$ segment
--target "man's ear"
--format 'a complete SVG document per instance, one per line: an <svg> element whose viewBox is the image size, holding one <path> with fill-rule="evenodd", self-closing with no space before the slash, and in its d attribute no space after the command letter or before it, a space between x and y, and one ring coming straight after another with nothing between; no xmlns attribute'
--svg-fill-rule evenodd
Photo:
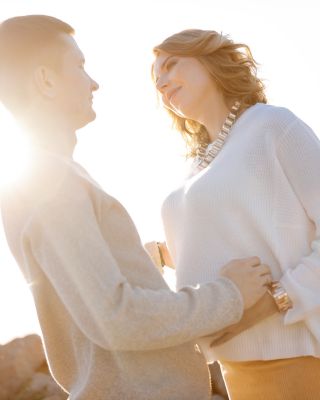
<svg viewBox="0 0 320 400"><path fill-rule="evenodd" d="M34 71L34 82L36 86L40 93L46 97L51 98L55 97L56 91L56 81L57 77L55 72L50 68L47 68L49 67L43 65L39 65Z"/></svg>

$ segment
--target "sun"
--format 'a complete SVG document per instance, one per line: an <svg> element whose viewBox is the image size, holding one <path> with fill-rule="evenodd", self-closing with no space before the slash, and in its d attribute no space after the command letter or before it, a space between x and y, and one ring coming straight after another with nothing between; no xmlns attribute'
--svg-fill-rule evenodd
<svg viewBox="0 0 320 400"><path fill-rule="evenodd" d="M0 188L2 188L20 177L25 171L28 165L30 150L30 146L27 140L24 136L11 115L0 105Z"/></svg>

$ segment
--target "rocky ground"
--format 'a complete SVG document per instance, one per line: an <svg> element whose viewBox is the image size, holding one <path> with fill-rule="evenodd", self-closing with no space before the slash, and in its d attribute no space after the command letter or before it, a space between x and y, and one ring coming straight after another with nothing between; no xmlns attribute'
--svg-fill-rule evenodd
<svg viewBox="0 0 320 400"><path fill-rule="evenodd" d="M68 395L62 391L51 377L48 368L45 358L41 341L39 336L35 335L30 335L23 338L19 338L12 341L5 345L0 345L0 400L63 400L67 399Z"/></svg>
<svg viewBox="0 0 320 400"><path fill-rule="evenodd" d="M17 338L5 345L0 345L0 400L66 400L68 395L62 391L52 378L49 372L42 345L39 335L29 335L23 338ZM215 395L212 400L223 400L227 399L227 395L218 365L215 364L210 367Z"/></svg>

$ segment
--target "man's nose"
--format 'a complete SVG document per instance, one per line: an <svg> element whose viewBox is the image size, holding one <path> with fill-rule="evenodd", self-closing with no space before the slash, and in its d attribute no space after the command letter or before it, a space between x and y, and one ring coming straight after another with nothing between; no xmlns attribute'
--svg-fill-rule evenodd
<svg viewBox="0 0 320 400"><path fill-rule="evenodd" d="M91 78L91 85L92 91L97 91L99 89L99 85L96 81Z"/></svg>

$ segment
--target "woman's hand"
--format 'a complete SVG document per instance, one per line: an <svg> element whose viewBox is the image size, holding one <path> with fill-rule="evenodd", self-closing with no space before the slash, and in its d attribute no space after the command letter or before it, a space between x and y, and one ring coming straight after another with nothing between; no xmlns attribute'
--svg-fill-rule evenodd
<svg viewBox="0 0 320 400"><path fill-rule="evenodd" d="M224 266L223 266L220 272L220 275L229 279L238 287L243 297L244 309L247 309L251 307L266 293L268 284L270 284L272 280L270 269L267 265L261 263L260 259L257 257L245 258L247 259L233 260Z"/></svg>
<svg viewBox="0 0 320 400"><path fill-rule="evenodd" d="M236 324L230 326L210 336L212 340L210 345L211 347L220 345L228 341L242 332L257 324L263 320L274 314L278 312L278 309L274 300L270 294L266 293L255 305L245 311L241 320L241 321Z"/></svg>
<svg viewBox="0 0 320 400"><path fill-rule="evenodd" d="M144 245L145 249L148 253L152 259L155 265L161 270L164 265L168 267L174 268L174 265L170 254L165 242L161 242L151 241L153 242L148 242Z"/></svg>
<svg viewBox="0 0 320 400"><path fill-rule="evenodd" d="M158 242L157 241L160 252L161 252L165 267L166 266L174 269L175 267L169 251L167 247L166 242Z"/></svg>

